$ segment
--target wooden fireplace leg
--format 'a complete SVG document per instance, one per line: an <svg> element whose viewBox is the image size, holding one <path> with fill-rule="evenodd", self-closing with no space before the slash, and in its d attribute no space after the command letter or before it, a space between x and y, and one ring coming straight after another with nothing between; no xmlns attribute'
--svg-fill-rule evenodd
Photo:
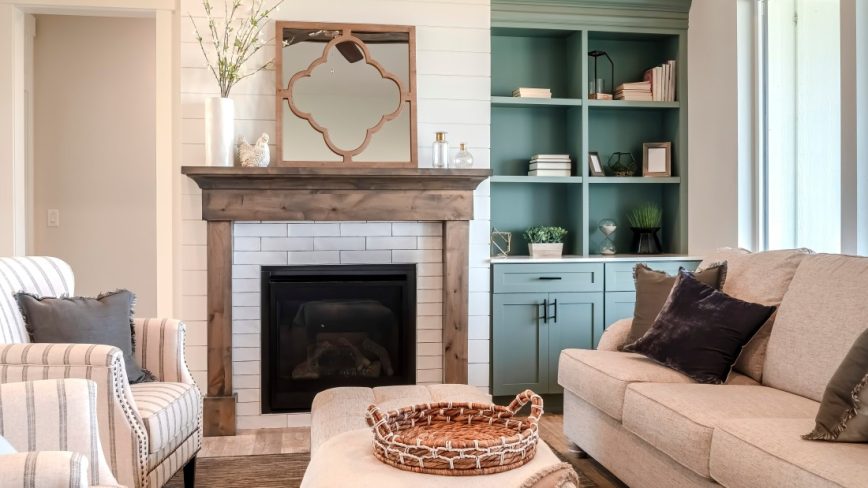
<svg viewBox="0 0 868 488"><path fill-rule="evenodd" d="M207 342L207 395L203 402L204 416L204 436L227 436L236 434L236 401L232 385L232 312L231 294L232 282L232 221L208 221L207 226L207 250L207 294Z"/></svg>
<svg viewBox="0 0 868 488"><path fill-rule="evenodd" d="M468 303L469 221L445 221L443 227L443 289L444 293L443 314L444 378L445 383L467 384L468 380Z"/></svg>

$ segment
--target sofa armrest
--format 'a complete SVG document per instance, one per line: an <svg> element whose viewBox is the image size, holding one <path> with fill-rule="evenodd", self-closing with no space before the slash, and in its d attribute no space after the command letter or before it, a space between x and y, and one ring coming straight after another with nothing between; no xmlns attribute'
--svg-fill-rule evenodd
<svg viewBox="0 0 868 488"><path fill-rule="evenodd" d="M145 486L148 469L148 435L132 394L126 374L122 350L108 345L24 343L23 344L0 344L0 367L3 371L0 382L9 383L43 379L80 378L92 380L96 385L96 417L98 424L100 441L108 464L115 478L120 484L128 486Z"/></svg>
<svg viewBox="0 0 868 488"><path fill-rule="evenodd" d="M597 348L598 350L617 351L621 346L625 345L632 325L632 318L625 318L615 322L606 329L601 338Z"/></svg>
<svg viewBox="0 0 868 488"><path fill-rule="evenodd" d="M4 486L10 486L27 487L31 486L44 487L79 487L86 488L90 486L87 475L89 467L88 459L81 454L68 451L31 451L4 455L0 456L0 478Z"/></svg>
<svg viewBox="0 0 868 488"><path fill-rule="evenodd" d="M138 363L157 377L158 381L195 384L186 363L185 354L186 324L178 320L151 318L135 318L134 323L136 338L136 344L134 356Z"/></svg>

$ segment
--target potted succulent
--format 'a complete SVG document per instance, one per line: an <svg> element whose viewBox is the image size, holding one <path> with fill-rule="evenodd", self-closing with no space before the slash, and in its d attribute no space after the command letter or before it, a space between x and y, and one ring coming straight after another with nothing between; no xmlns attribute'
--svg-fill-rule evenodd
<svg viewBox="0 0 868 488"><path fill-rule="evenodd" d="M633 249L638 254L660 254L662 251L662 246L658 236L662 223L662 211L660 207L654 204L649 203L636 208L628 213L627 217L633 232Z"/></svg>
<svg viewBox="0 0 868 488"><path fill-rule="evenodd" d="M523 235L527 241L530 255L535 258L554 258L561 257L563 253L563 242L568 232L565 228L550 226L535 226L526 230Z"/></svg>

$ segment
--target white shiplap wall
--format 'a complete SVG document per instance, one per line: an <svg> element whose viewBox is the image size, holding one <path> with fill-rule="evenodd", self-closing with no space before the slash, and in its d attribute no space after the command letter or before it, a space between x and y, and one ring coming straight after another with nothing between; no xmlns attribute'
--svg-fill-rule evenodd
<svg viewBox="0 0 868 488"><path fill-rule="evenodd" d="M273 20L286 20L416 25L417 31L417 81L419 152L420 166L430 166L430 146L435 130L446 130L452 143L467 142L475 157L477 167L489 167L490 127L489 95L490 91L490 6L488 0L331 0L313 1L287 0ZM206 385L206 277L205 224L201 220L200 192L190 180L182 176L182 292L181 315L188 325L188 362L200 385ZM204 133L203 100L217 94L216 84L204 64L187 13L201 25L203 16L201 1L181 0L181 11L185 16L181 25L181 163L187 165L204 165ZM488 182L476 191L475 208L477 220L471 223L471 236L469 316L469 377L472 385L488 387L489 349L489 290L488 247L490 204ZM274 136L274 71L264 71L240 83L232 92L237 114L236 132L252 140L265 131ZM274 51L270 47L261 58L264 62ZM266 37L274 38L271 25Z"/></svg>

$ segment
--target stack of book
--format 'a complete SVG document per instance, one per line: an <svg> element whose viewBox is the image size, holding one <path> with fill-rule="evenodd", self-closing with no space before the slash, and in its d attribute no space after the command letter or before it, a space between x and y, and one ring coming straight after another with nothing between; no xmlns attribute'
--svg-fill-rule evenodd
<svg viewBox="0 0 868 488"><path fill-rule="evenodd" d="M644 75L644 81L629 83L623 83L616 88L615 95L615 100L642 101L658 101L671 102L676 100L676 61L671 60L666 63L647 70Z"/></svg>
<svg viewBox="0 0 868 488"><path fill-rule="evenodd" d="M528 176L571 176L571 170L572 164L569 154L537 154L530 160Z"/></svg>
<svg viewBox="0 0 868 488"><path fill-rule="evenodd" d="M552 98L551 90L547 88L535 88L519 87L513 91L513 97L530 98Z"/></svg>
<svg viewBox="0 0 868 488"><path fill-rule="evenodd" d="M623 83L616 88L615 95L615 100L642 101L652 101L652 82L642 81L644 82Z"/></svg>
<svg viewBox="0 0 868 488"><path fill-rule="evenodd" d="M645 81L651 82L652 90L652 99L655 101L666 101L670 102L676 100L676 61L671 60L661 65L653 68L646 71L644 77Z"/></svg>

